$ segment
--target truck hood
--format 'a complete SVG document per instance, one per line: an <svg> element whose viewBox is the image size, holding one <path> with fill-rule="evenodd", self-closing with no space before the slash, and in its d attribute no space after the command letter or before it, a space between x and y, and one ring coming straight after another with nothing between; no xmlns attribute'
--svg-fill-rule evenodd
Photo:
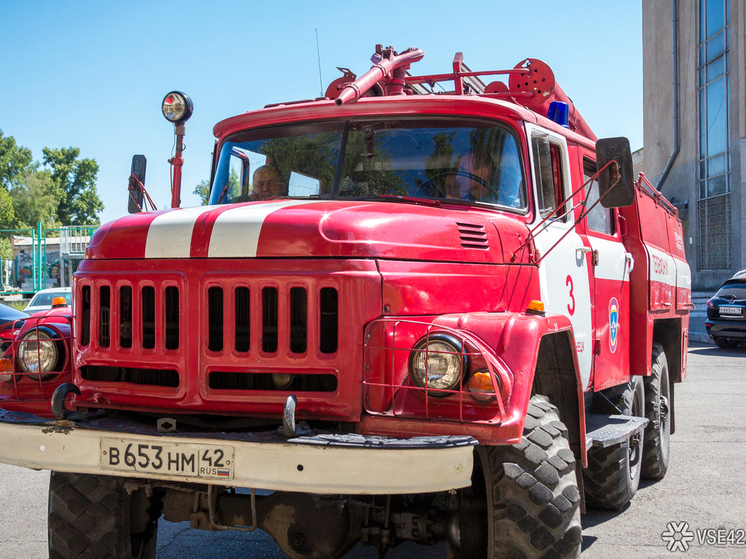
<svg viewBox="0 0 746 559"><path fill-rule="evenodd" d="M121 218L98 228L86 252L87 259L261 258L375 258L490 263L501 263L510 258L526 236L527 228L520 218L468 206L430 206L401 201L280 200L221 206L208 206L137 214Z"/></svg>

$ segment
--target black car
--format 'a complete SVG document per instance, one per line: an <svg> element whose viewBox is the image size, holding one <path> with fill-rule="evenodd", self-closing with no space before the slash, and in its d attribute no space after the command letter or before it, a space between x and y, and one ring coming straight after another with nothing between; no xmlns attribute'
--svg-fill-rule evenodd
<svg viewBox="0 0 746 559"><path fill-rule="evenodd" d="M746 273L739 273L731 279L727 280L715 295L707 302L707 319L705 323L707 332L718 347L730 349L737 347L741 342L746 341Z"/></svg>

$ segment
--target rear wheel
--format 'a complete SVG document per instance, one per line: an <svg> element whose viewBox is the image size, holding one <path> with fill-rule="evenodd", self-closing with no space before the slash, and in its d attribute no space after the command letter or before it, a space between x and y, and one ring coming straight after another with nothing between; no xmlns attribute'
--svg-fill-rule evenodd
<svg viewBox="0 0 746 559"><path fill-rule="evenodd" d="M588 467L584 472L584 486L588 505L593 508L619 510L631 500L637 491L640 481L643 443L641 434L631 436L629 441L604 448L594 448L588 451ZM633 377L627 385L624 392L613 402L623 414L638 417L645 417L645 397L643 383L641 377Z"/></svg>
<svg viewBox="0 0 746 559"><path fill-rule="evenodd" d="M649 422L645 430L642 470L642 474L645 479L659 480L665 476L669 463L671 424L670 423L670 394L669 373L666 355L661 345L653 343L651 375L645 378L645 404L646 416Z"/></svg>
<svg viewBox="0 0 746 559"><path fill-rule="evenodd" d="M580 498L575 470L575 457L569 446L566 426L560 421L557 409L544 396L535 396L530 400L521 443L509 446L482 446L477 449L477 472L482 471L486 496L486 529L481 544L462 542L462 550L453 553L455 557L485 557L489 559L523 557L579 558L582 535L579 506Z"/></svg>
<svg viewBox="0 0 746 559"><path fill-rule="evenodd" d="M713 337L712 339L717 346L724 349L733 349L737 347L740 343L740 339L735 339L720 337Z"/></svg>
<svg viewBox="0 0 746 559"><path fill-rule="evenodd" d="M154 559L156 555L158 514L143 490L139 489L129 494L124 488L124 481L116 477L52 472L50 480L48 530L50 559Z"/></svg>

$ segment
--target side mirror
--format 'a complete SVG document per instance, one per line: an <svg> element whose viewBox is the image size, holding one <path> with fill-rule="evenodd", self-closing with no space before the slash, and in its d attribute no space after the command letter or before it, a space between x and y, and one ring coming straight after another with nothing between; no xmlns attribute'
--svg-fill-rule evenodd
<svg viewBox="0 0 746 559"><path fill-rule="evenodd" d="M128 184L128 213L138 213L142 211L143 201L144 196L143 191L143 186L145 181L146 169L146 157L143 155L134 155L132 160L131 173Z"/></svg>
<svg viewBox="0 0 746 559"><path fill-rule="evenodd" d="M597 139L596 146L596 160L597 168L601 168L613 159L617 164L618 176L613 167L606 168L598 177L599 191L602 207L610 208L630 206L634 201L634 183L632 159L630 147L628 139L624 137Z"/></svg>

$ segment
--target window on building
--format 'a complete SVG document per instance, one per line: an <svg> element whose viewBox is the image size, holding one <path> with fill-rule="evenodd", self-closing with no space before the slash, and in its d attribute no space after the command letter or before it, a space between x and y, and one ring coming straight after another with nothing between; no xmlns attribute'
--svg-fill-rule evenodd
<svg viewBox="0 0 746 559"><path fill-rule="evenodd" d="M700 17L698 65L699 79L699 127L700 133L699 168L700 190L698 205L698 226L699 234L698 269L730 269L730 163L729 76L729 0L700 0Z"/></svg>

